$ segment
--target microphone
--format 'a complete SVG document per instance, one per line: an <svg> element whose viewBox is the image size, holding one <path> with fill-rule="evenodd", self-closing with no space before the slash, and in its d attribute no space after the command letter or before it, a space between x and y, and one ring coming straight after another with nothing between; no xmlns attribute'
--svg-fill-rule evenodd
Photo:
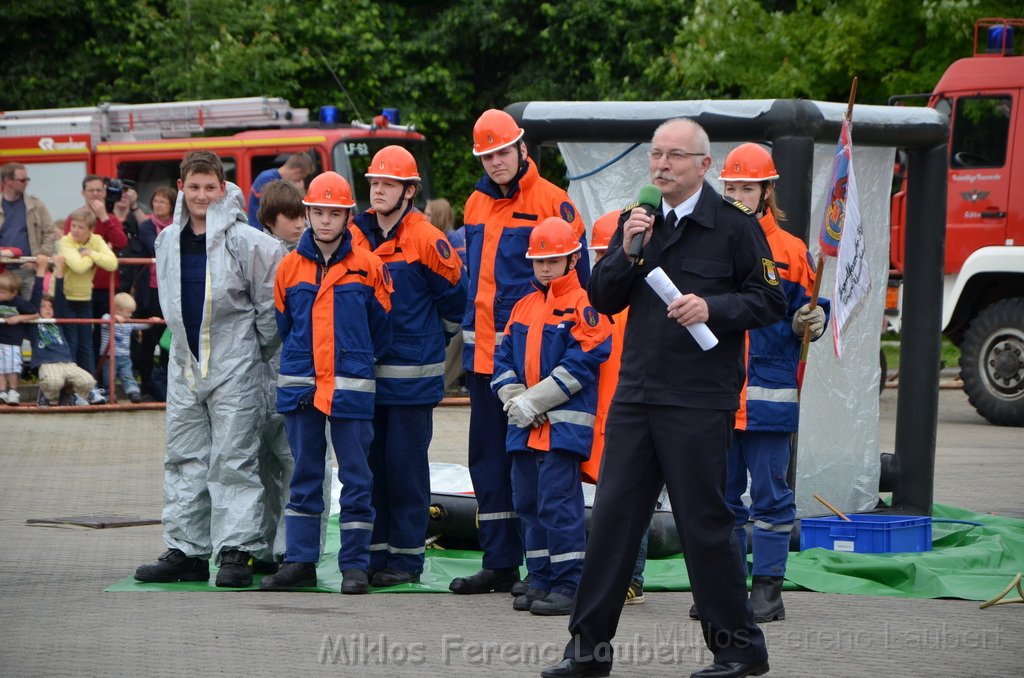
<svg viewBox="0 0 1024 678"><path fill-rule="evenodd" d="M635 206L643 209L648 216L653 216L661 201L661 193L656 186L649 184L642 187L639 192ZM630 256L634 263L640 259L643 247L644 234L640 233L631 241L630 248Z"/></svg>

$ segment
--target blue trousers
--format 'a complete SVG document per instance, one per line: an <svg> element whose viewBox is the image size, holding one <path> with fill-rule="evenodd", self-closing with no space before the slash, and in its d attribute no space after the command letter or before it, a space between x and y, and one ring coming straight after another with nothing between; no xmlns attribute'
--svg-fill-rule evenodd
<svg viewBox="0 0 1024 678"><path fill-rule="evenodd" d="M523 561L523 544L519 522L513 506L511 479L511 458L506 452L505 444L508 422L500 400L490 388L491 375L468 372L466 380L471 400L469 432L468 464L478 508L479 540L483 553L482 566L488 569L519 567Z"/></svg>
<svg viewBox="0 0 1024 678"><path fill-rule="evenodd" d="M94 347L93 340L93 326L85 323L66 324L64 331L72 356L77 364L91 375L95 375L96 355L97 351ZM85 319L97 317L93 315L93 306L91 301L74 301L68 300L67 305L68 317Z"/></svg>
<svg viewBox="0 0 1024 678"><path fill-rule="evenodd" d="M399 406L395 405L377 405L375 409L373 441L370 448L369 464L373 477L372 499L376 517L370 547L370 568L374 570L389 568L419 574L423 569L430 497L428 449L432 438L432 405Z"/></svg>
<svg viewBox="0 0 1024 678"><path fill-rule="evenodd" d="M115 367L116 377L120 380L126 394L136 393L140 393L140 388L134 376L133 364L130 355L115 355ZM102 369L101 380L103 387L112 393L112 386L108 384L108 366L105 364Z"/></svg>
<svg viewBox="0 0 1024 678"><path fill-rule="evenodd" d="M583 557L586 546L583 493L579 478L580 454L556 450L548 452L512 452L512 479L514 507L524 526L526 549L526 561L530 576L530 588L555 592L572 597L576 593L583 567Z"/></svg>
<svg viewBox="0 0 1024 678"><path fill-rule="evenodd" d="M285 423L288 440L295 463L290 484L290 499L285 508L286 562L318 563L320 554L320 518L325 509L323 488L327 442L324 427L329 423L331 439L338 462L338 476L343 486L340 498L340 516L341 546L338 556L339 569L369 569L369 547L374 518L371 496L372 479L367 460L368 451L373 435L372 421L329 417L310 405L285 414Z"/></svg>
<svg viewBox="0 0 1024 678"><path fill-rule="evenodd" d="M758 576L784 577L796 509L794 495L786 480L790 456L791 434L786 432L750 431L738 430L734 434L728 456L727 471L726 502L734 514L737 536L742 546L746 545L745 523L753 518L753 575ZM750 475L750 487L751 505L749 510L740 499L747 487L747 471Z"/></svg>

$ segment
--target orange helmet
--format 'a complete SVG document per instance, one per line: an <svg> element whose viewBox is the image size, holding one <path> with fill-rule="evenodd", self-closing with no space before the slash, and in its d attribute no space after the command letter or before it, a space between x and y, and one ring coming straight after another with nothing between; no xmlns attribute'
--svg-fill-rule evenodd
<svg viewBox="0 0 1024 678"><path fill-rule="evenodd" d="M378 151L374 156L364 176L368 179L374 178L389 179L400 182L421 182L416 161L412 154L404 147L397 145L390 145Z"/></svg>
<svg viewBox="0 0 1024 678"><path fill-rule="evenodd" d="M572 227L564 220L558 217L548 217L532 230L529 241L529 245L526 256L527 259L544 259L567 256L582 249L582 246Z"/></svg>
<svg viewBox="0 0 1024 678"><path fill-rule="evenodd" d="M509 114L504 111L496 109L489 109L480 116L474 125L473 134L474 143L473 150L474 157L488 154L515 144L524 136L524 131Z"/></svg>
<svg viewBox="0 0 1024 678"><path fill-rule="evenodd" d="M779 175L775 167L770 153L763 146L753 143L744 143L732 150L726 157L719 180L733 182L756 182L772 181L778 179Z"/></svg>
<svg viewBox="0 0 1024 678"><path fill-rule="evenodd" d="M311 207L344 208L353 208L356 204L349 184L345 178L333 171L326 171L314 178L310 183L303 201L304 205Z"/></svg>
<svg viewBox="0 0 1024 678"><path fill-rule="evenodd" d="M613 235L618 229L618 223L621 212L617 211L611 211L601 216L594 222L592 230L590 250L607 250Z"/></svg>

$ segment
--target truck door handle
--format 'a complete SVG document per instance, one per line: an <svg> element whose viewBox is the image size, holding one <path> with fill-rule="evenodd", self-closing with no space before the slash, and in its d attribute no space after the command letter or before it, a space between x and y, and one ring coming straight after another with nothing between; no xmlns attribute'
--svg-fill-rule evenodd
<svg viewBox="0 0 1024 678"><path fill-rule="evenodd" d="M996 211L994 212L981 212L980 216L983 218L1006 218L1006 211Z"/></svg>

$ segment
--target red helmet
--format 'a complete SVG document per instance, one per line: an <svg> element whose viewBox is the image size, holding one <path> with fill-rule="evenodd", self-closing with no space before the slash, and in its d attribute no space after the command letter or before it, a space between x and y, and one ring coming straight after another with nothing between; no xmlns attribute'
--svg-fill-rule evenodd
<svg viewBox="0 0 1024 678"><path fill-rule="evenodd" d="M744 143L734 149L727 155L719 180L731 182L760 182L777 180L779 176L770 154L763 146L753 143Z"/></svg>
<svg viewBox="0 0 1024 678"><path fill-rule="evenodd" d="M590 250L606 250L609 246L613 235L618 229L618 223L621 212L617 211L611 211L601 216L594 222L592 230Z"/></svg>
<svg viewBox="0 0 1024 678"><path fill-rule="evenodd" d="M310 183L303 201L304 205L311 207L344 208L353 208L356 204L349 184L345 178L333 171L326 171L314 178Z"/></svg>
<svg viewBox="0 0 1024 678"><path fill-rule="evenodd" d="M397 145L391 145L383 148L375 154L365 174L366 179L378 178L394 180L400 182L421 182L416 161L412 154L404 147Z"/></svg>
<svg viewBox="0 0 1024 678"><path fill-rule="evenodd" d="M473 151L474 157L488 154L515 144L523 137L524 131L509 114L504 111L496 109L489 109L482 114L475 123L473 133L474 144Z"/></svg>
<svg viewBox="0 0 1024 678"><path fill-rule="evenodd" d="M564 220L558 217L548 217L531 231L526 259L544 259L567 256L582 249L582 246L572 227Z"/></svg>

